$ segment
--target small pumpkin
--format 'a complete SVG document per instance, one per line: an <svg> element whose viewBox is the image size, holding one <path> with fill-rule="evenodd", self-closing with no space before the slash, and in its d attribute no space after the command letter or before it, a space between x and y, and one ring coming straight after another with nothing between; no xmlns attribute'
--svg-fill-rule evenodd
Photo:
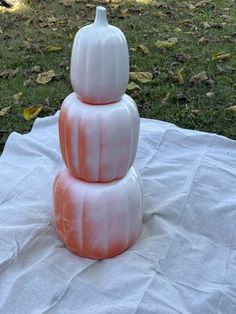
<svg viewBox="0 0 236 314"><path fill-rule="evenodd" d="M84 103L77 97L76 93L72 93L64 100L59 117L59 130L61 150L64 161L66 165L73 175L84 180L94 182L106 182L120 178L125 175L133 164L136 154L138 142L140 122L138 111L135 103L131 97L124 95L120 101L109 105L98 105L94 106Z"/></svg>
<svg viewBox="0 0 236 314"><path fill-rule="evenodd" d="M108 24L106 14L106 9L100 6L96 7L96 15L94 23L80 29L77 33L74 40L72 51L70 72L71 82L74 90L82 101L91 104L103 104L115 102L121 99L121 98L125 92L129 78L129 57L128 48L125 36L121 30Z"/></svg>
<svg viewBox="0 0 236 314"><path fill-rule="evenodd" d="M56 229L59 236L69 250L81 256L96 259L102 259L112 257L118 255L129 247L136 241L141 229L143 213L143 194L141 181L141 177L136 169L132 167L126 176L121 179L106 183L90 183L73 177L67 169L63 168L56 177L54 185L54 209Z"/></svg>

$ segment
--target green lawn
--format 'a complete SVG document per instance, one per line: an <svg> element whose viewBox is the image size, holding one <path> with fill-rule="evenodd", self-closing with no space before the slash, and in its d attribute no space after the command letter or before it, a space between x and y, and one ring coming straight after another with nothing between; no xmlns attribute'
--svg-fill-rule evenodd
<svg viewBox="0 0 236 314"><path fill-rule="evenodd" d="M34 120L26 120L23 116L23 109L33 106L44 106L39 116L53 115L59 109L63 100L72 90L69 78L69 68L71 48L74 36L79 28L92 22L95 12L95 4L103 4L107 7L109 22L124 30L130 50L131 72L153 72L153 79L146 83L135 82L141 87L127 92L136 100L141 117L158 119L174 123L181 127L214 132L236 139L236 108L226 109L236 105L236 73L236 4L234 0L196 1L157 1L153 0L125 1L88 1L65 0L61 1L47 0L43 1L31 0L12 9L0 8L0 77L1 91L0 108L0 149L2 150L9 133L13 131L24 133L30 130ZM43 85L36 82L38 73L53 70L55 75L51 81ZM166 48L157 48L157 42L168 41L174 44ZM145 54L138 45L144 45L150 51ZM55 51L55 47L62 48Z"/></svg>

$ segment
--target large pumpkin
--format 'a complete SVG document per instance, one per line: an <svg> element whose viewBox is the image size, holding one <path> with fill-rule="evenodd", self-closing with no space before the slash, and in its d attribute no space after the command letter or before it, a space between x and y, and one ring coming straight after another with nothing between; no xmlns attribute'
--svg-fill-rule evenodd
<svg viewBox="0 0 236 314"><path fill-rule="evenodd" d="M124 95L120 101L109 105L98 105L94 106L81 102L75 93L72 93L64 100L59 117L59 129L61 150L64 161L66 165L73 175L84 180L94 182L107 182L124 176L132 165L136 155L139 133L139 127L140 121L138 111L135 103L129 95Z"/></svg>
<svg viewBox="0 0 236 314"><path fill-rule="evenodd" d="M74 178L66 168L61 170L57 176L54 185L54 205L56 229L58 234L68 249L81 256L97 259L102 259L115 256L125 250L133 244L139 235L142 223L143 211L143 195L140 174L132 167L126 176L121 179L106 183L91 183Z"/></svg>
<svg viewBox="0 0 236 314"><path fill-rule="evenodd" d="M82 101L92 104L104 104L119 101L124 94L128 83L129 75L129 57L127 43L123 32L117 28L108 24L106 16L106 9L102 7L97 7L95 20L93 24L81 28L77 33L74 40L72 51L70 72L72 87Z"/></svg>

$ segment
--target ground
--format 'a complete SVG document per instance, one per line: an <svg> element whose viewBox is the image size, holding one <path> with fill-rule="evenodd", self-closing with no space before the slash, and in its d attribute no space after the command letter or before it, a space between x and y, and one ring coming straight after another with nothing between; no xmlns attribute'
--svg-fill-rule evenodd
<svg viewBox="0 0 236 314"><path fill-rule="evenodd" d="M174 123L181 127L213 132L236 139L236 83L235 79L236 63L235 47L236 41L236 4L234 0L196 1L158 1L154 0L92 1L65 0L59 1L49 0L45 1L33 0L19 3L10 9L0 6L0 80L1 88L0 111L0 149L2 150L9 134L13 131L24 133L30 130L36 115L40 117L54 114L59 109L63 100L72 90L69 77L71 46L76 32L83 26L93 21L96 5L101 4L108 8L108 22L121 28L126 35L130 51L131 72L136 72L131 75L128 93L134 98L138 106L141 117L158 119ZM145 83L139 72L148 72ZM49 72L44 75L39 73Z"/></svg>

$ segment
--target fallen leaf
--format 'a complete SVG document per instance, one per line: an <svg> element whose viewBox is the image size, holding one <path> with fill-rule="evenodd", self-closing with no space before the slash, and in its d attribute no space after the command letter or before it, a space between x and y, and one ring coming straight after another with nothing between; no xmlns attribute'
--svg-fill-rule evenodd
<svg viewBox="0 0 236 314"><path fill-rule="evenodd" d="M0 73L0 79L1 77L4 78L8 78L8 79L13 77L19 72L20 68L16 68L15 70L11 69L9 69L5 70Z"/></svg>
<svg viewBox="0 0 236 314"><path fill-rule="evenodd" d="M224 60L229 59L231 55L230 53L220 52L212 55L212 60Z"/></svg>
<svg viewBox="0 0 236 314"><path fill-rule="evenodd" d="M193 109L189 111L191 111L191 113L196 114L200 111L197 109Z"/></svg>
<svg viewBox="0 0 236 314"><path fill-rule="evenodd" d="M97 7L93 4L86 4L86 7L89 8L94 8Z"/></svg>
<svg viewBox="0 0 236 314"><path fill-rule="evenodd" d="M190 83L195 84L193 85L198 85L204 81L208 80L208 77L205 71L203 71L195 75L190 78Z"/></svg>
<svg viewBox="0 0 236 314"><path fill-rule="evenodd" d="M41 106L31 106L23 110L23 117L27 120L31 120L38 116L38 114L42 111L43 107L43 106L39 105Z"/></svg>
<svg viewBox="0 0 236 314"><path fill-rule="evenodd" d="M208 22L204 22L202 23L205 29L207 29L211 27L209 23Z"/></svg>
<svg viewBox="0 0 236 314"><path fill-rule="evenodd" d="M215 95L213 92L209 92L205 94L207 95L206 96L210 98L211 97Z"/></svg>
<svg viewBox="0 0 236 314"><path fill-rule="evenodd" d="M40 71L40 66L37 65L33 67L30 69L30 72L35 73L39 73Z"/></svg>
<svg viewBox="0 0 236 314"><path fill-rule="evenodd" d="M234 106L231 106L225 109L225 110L229 111L236 112L236 105L232 105Z"/></svg>
<svg viewBox="0 0 236 314"><path fill-rule="evenodd" d="M136 51L136 48L131 47L130 49L129 47L129 51L134 52Z"/></svg>
<svg viewBox="0 0 236 314"><path fill-rule="evenodd" d="M174 32L181 32L181 29L178 27L177 26L174 30Z"/></svg>
<svg viewBox="0 0 236 314"><path fill-rule="evenodd" d="M149 53L149 49L144 45L140 44L142 45L138 45L137 49L138 47L144 54L148 54Z"/></svg>
<svg viewBox="0 0 236 314"><path fill-rule="evenodd" d="M127 88L128 91L139 90L141 90L140 86L135 83L131 81L128 85Z"/></svg>
<svg viewBox="0 0 236 314"><path fill-rule="evenodd" d="M153 74L153 78L154 78L158 75L160 74L159 68L158 68L156 64L152 64L151 69L151 73Z"/></svg>
<svg viewBox="0 0 236 314"><path fill-rule="evenodd" d="M195 8L201 7L205 6L205 5L210 3L210 1L202 0L204 1L199 1L195 6Z"/></svg>
<svg viewBox="0 0 236 314"><path fill-rule="evenodd" d="M129 9L123 9L123 11L122 9L118 15L119 18L124 19L130 16L129 12L128 14Z"/></svg>
<svg viewBox="0 0 236 314"><path fill-rule="evenodd" d="M203 36L204 37L202 37L197 41L200 43L205 43L209 42L208 38L207 38Z"/></svg>
<svg viewBox="0 0 236 314"><path fill-rule="evenodd" d="M8 106L0 110L0 116L4 116L10 111L11 107L12 106Z"/></svg>
<svg viewBox="0 0 236 314"><path fill-rule="evenodd" d="M162 18L161 19L167 16L167 15L161 12L162 11L156 11L158 12L154 12L153 15L154 16Z"/></svg>
<svg viewBox="0 0 236 314"><path fill-rule="evenodd" d="M190 56L188 54L181 52L176 54L176 59L178 62L185 63L190 59Z"/></svg>
<svg viewBox="0 0 236 314"><path fill-rule="evenodd" d="M183 67L182 69L175 71L176 72L170 71L171 76L174 81L180 85L184 84L184 80L182 74L182 73L184 69Z"/></svg>
<svg viewBox="0 0 236 314"><path fill-rule="evenodd" d="M62 3L65 7L69 7L73 5L72 4L76 1L74 0L63 0L59 3Z"/></svg>
<svg viewBox="0 0 236 314"><path fill-rule="evenodd" d="M150 72L130 72L130 78L133 80L135 80L142 83L146 83L150 82L153 78L153 74Z"/></svg>
<svg viewBox="0 0 236 314"><path fill-rule="evenodd" d="M41 84L46 84L52 80L52 79L55 75L55 74L53 70L49 70L49 71L41 73L39 73L36 79L36 83Z"/></svg>
<svg viewBox="0 0 236 314"><path fill-rule="evenodd" d="M178 41L179 40L175 37L171 38L167 39L169 40L163 41L158 41L154 44L158 47L156 48L170 48L174 46Z"/></svg>
<svg viewBox="0 0 236 314"><path fill-rule="evenodd" d="M54 52L62 50L62 47L60 46L56 46L50 45L46 48L47 52Z"/></svg>
<svg viewBox="0 0 236 314"><path fill-rule="evenodd" d="M19 101L19 100L23 94L22 92L19 92L17 93L12 96L15 102L18 103Z"/></svg>
<svg viewBox="0 0 236 314"><path fill-rule="evenodd" d="M169 91L163 100L164 102L168 100L171 94Z"/></svg>

